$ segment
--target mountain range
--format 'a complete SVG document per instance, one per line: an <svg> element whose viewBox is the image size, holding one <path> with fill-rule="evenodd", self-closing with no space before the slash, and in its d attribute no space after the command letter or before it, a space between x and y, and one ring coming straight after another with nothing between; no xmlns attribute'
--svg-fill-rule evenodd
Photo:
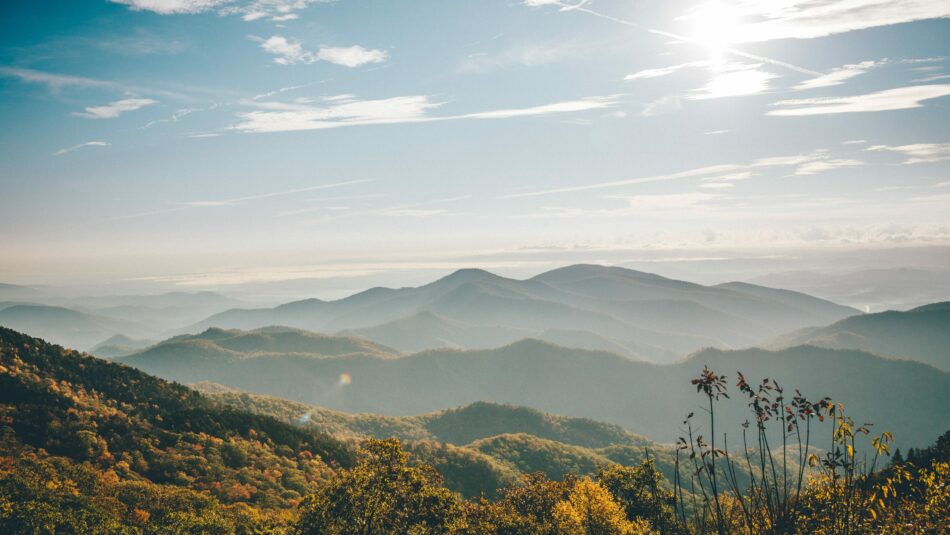
<svg viewBox="0 0 950 535"><path fill-rule="evenodd" d="M791 330L823 325L860 313L855 309L794 292L741 283L706 286L622 268L590 265L576 265L550 271L525 280L509 279L478 269L461 270L424 286L395 289L377 287L334 302L309 299L263 309L230 309L181 330L194 333L210 327L252 329L275 324L322 332L360 336L407 352L440 348L482 349L508 344L529 336L577 348L613 351L635 359L667 363L703 347L738 348L754 345Z"/></svg>
<svg viewBox="0 0 950 535"><path fill-rule="evenodd" d="M824 327L808 328L777 337L768 343L767 347L778 349L806 344L822 347L841 349L855 349L883 355L920 361L945 371L950 371L950 302L940 302L919 307L906 311L891 311L850 317Z"/></svg>

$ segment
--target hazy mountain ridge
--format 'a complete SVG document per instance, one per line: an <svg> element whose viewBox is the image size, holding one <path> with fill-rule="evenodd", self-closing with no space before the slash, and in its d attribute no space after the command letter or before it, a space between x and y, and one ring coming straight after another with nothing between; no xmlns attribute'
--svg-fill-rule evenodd
<svg viewBox="0 0 950 535"><path fill-rule="evenodd" d="M76 348L87 348L105 339L118 334L137 336L152 331L146 326L133 322L56 306L33 304L18 304L0 309L0 326L28 333L41 338L54 340L59 343Z"/></svg>
<svg viewBox="0 0 950 535"><path fill-rule="evenodd" d="M945 371L950 371L950 302L941 302L923 306L906 311L890 311L847 318L828 326L797 331L777 338L768 343L767 347L779 349L792 346L805 344L838 349L855 349L892 357L910 359L926 363Z"/></svg>
<svg viewBox="0 0 950 535"><path fill-rule="evenodd" d="M950 426L950 375L920 363L882 358L869 353L804 346L777 351L755 349L739 351L704 350L675 365L658 365L633 361L612 353L570 349L534 340L525 340L505 347L488 350L431 350L395 358L363 354L309 359L294 355L242 356L236 359L208 360L199 352L192 362L180 351L170 360L129 357L118 359L151 372L186 383L208 380L259 393L268 394L348 412L371 412L403 417L483 401L525 406L566 416L583 417L624 426L657 440L670 441L677 435L676 423L699 402L684 389L706 364L734 380L734 370L741 370L752 380L771 377L814 398L830 395L843 402L855 416L877 423L879 428L893 431L904 444L925 445L934 439L933 430ZM735 400L724 405L723 420L738 425L745 416L744 404Z"/></svg>
<svg viewBox="0 0 950 535"><path fill-rule="evenodd" d="M773 287L787 288L846 304L868 312L878 312L892 309L907 310L930 302L946 300L950 295L950 270L946 270L945 263L943 269L922 269L902 268L857 270L841 273L826 273L811 271L798 271L782 272L756 277L751 281Z"/></svg>
<svg viewBox="0 0 950 535"><path fill-rule="evenodd" d="M234 306L241 302L213 292L169 292L164 294L69 297L61 297L29 288L13 286L22 290L17 292L18 298L7 298L0 287L0 325L41 337L50 341L79 349L89 349L97 345L104 346L106 340L114 336L120 336L132 339L158 339L167 337L169 331ZM127 348L137 349L139 344L119 344L114 348L99 348L103 356L115 356L121 353L128 353Z"/></svg>
<svg viewBox="0 0 950 535"><path fill-rule="evenodd" d="M568 342L565 332L578 332L574 345L594 349L610 348L633 358L667 362L703 347L743 348L791 330L831 323L860 311L792 292L740 284L705 286L623 268L588 265L576 265L550 271L525 280L508 279L483 270L469 269L458 271L423 286L394 289L374 288L337 301L303 300L268 309L234 309L210 317L188 328L192 331L213 327L248 329L269 325L284 325L316 331L359 335L407 352L448 346L472 349L502 345L527 336L545 338L545 332L561 332L558 342Z"/></svg>

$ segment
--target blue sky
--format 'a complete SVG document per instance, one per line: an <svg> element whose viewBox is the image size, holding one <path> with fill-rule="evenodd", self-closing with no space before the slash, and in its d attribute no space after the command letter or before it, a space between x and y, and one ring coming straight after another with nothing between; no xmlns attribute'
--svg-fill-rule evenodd
<svg viewBox="0 0 950 535"><path fill-rule="evenodd" d="M766 256L782 251L948 245L950 234L950 3L935 1L824 0L716 1L525 1L88 0L71 2L8 2L3 9L0 58L0 281L55 284L121 281L194 288L315 279L326 280L395 271L443 270L468 264L497 269L540 268L566 261L622 261L647 252L702 256L724 251Z"/></svg>

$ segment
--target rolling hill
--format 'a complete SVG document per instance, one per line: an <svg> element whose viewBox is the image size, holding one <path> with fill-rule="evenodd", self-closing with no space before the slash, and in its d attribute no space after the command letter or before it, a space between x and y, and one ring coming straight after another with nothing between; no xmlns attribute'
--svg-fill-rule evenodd
<svg viewBox="0 0 950 535"><path fill-rule="evenodd" d="M626 427L659 441L672 441L678 433L677 424L686 413L694 411L700 399L691 392L689 383L706 365L733 378L738 369L753 380L770 376L814 399L829 395L846 404L856 420L876 422L879 429L894 431L903 445L928 445L940 429L950 428L950 375L922 363L888 359L859 351L836 350L806 346L773 351L755 349L738 351L704 350L675 365L658 365L633 361L611 353L571 349L527 339L502 348L487 350L432 350L396 358L391 355L361 353L331 356L238 353L218 347L177 348L168 354L151 350L118 360L149 372L185 383L211 381L254 392L276 396L348 412L371 412L397 416L417 414L483 401L513 404L569 416L590 418ZM722 422L738 426L747 416L741 399L723 403Z"/></svg>
<svg viewBox="0 0 950 535"><path fill-rule="evenodd" d="M612 349L634 359L668 362L703 347L737 348L750 346L794 329L824 325L855 314L859 311L798 293L744 284L705 286L622 268L587 265L576 265L547 272L526 280L509 279L478 269L460 270L424 286L395 289L375 288L335 301L309 299L263 309L235 309L216 314L186 329L191 333L211 327L249 329L272 325L283 325L322 332L361 336L406 351L453 347L468 349L492 347L529 336L544 339L557 332L557 342L588 349Z"/></svg>
<svg viewBox="0 0 950 535"><path fill-rule="evenodd" d="M198 383L196 388L226 405L308 426L336 437L357 440L368 437L379 438L398 437L419 459L436 467L446 479L446 486L467 496L495 495L502 486L512 482L520 475L540 471L550 478L562 478L566 473L590 474L600 467L616 463L636 465L648 454L656 460L658 468L672 481L675 464L672 446L653 443L618 426L586 419L558 416L523 407L480 402L463 407L415 416L396 417L372 414L349 414L274 397L250 394L213 383Z"/></svg>
<svg viewBox="0 0 950 535"><path fill-rule="evenodd" d="M780 349L791 346L806 344L822 347L840 349L855 349L898 358L911 359L929 364L944 371L950 371L950 301L922 306L908 311L890 311L847 318L826 327L805 329L773 339L767 346Z"/></svg>
<svg viewBox="0 0 950 535"><path fill-rule="evenodd" d="M109 359L121 356L125 356L142 350L153 344L154 341L133 339L123 335L117 334L97 344L88 350L90 353L103 358Z"/></svg>

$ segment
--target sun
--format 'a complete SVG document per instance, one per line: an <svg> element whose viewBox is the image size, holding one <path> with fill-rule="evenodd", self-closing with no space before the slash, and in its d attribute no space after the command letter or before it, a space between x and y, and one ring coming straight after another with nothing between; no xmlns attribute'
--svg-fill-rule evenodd
<svg viewBox="0 0 950 535"><path fill-rule="evenodd" d="M701 4L693 9L688 18L691 24L690 36L692 41L705 47L713 61L720 60L725 52L733 43L737 42L741 26L739 13L735 6L726 2L715 0Z"/></svg>

